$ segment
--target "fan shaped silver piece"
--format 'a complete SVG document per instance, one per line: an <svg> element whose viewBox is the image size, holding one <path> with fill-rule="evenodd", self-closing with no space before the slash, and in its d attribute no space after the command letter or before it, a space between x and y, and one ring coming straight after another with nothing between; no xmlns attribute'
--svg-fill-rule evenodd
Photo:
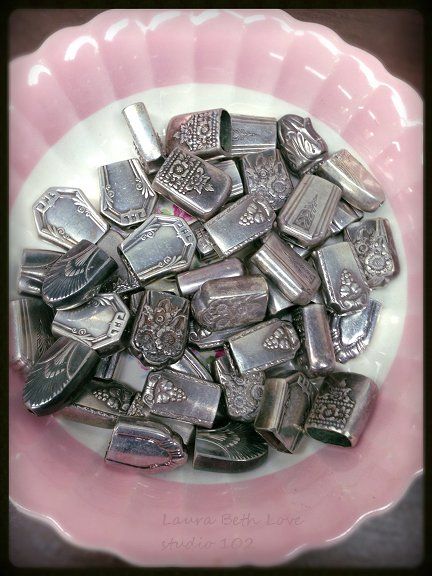
<svg viewBox="0 0 432 576"><path fill-rule="evenodd" d="M152 215L126 238L120 246L119 250L127 265L143 285L153 279L160 278L170 273L176 273L189 269L196 246L196 239L186 222L181 218L172 216Z"/></svg>
<svg viewBox="0 0 432 576"><path fill-rule="evenodd" d="M190 345L202 350L213 349L224 346L222 345L229 340L228 338L242 331L243 327L229 328L221 330L212 331L199 325L195 320L190 323L189 336L189 343Z"/></svg>
<svg viewBox="0 0 432 576"><path fill-rule="evenodd" d="M329 230L330 234L339 234L343 230L349 225L359 220L363 217L363 212L354 208L347 203L343 200L340 200L336 207Z"/></svg>
<svg viewBox="0 0 432 576"><path fill-rule="evenodd" d="M235 159L225 159L223 160L210 160L210 163L216 167L224 172L231 180L231 187L227 202L231 202L236 200L243 196L244 192L243 182L237 165Z"/></svg>
<svg viewBox="0 0 432 576"><path fill-rule="evenodd" d="M55 340L51 332L51 324L53 316L52 310L47 306L38 298L21 298L10 302L9 306L10 316L10 328L11 332L10 343L10 362L19 370L28 371L46 350L48 350Z"/></svg>
<svg viewBox="0 0 432 576"><path fill-rule="evenodd" d="M262 196L255 194L249 194L244 196L237 201L230 204L215 216L206 222L204 226L215 246L216 250L221 257L226 257L238 251L245 246L270 231L276 216L274 211L268 202Z"/></svg>
<svg viewBox="0 0 432 576"><path fill-rule="evenodd" d="M347 242L341 242L320 248L313 253L312 257L322 281L322 292L327 306L333 309L336 313L341 315L354 313L365 308L368 302L370 289L367 283L359 261L351 244Z"/></svg>
<svg viewBox="0 0 432 576"><path fill-rule="evenodd" d="M302 372L296 372L283 378L271 378L267 379L259 412L255 420L255 429L266 441L270 445L278 451L292 453L294 452L303 436L305 423L317 393L317 388Z"/></svg>
<svg viewBox="0 0 432 576"><path fill-rule="evenodd" d="M151 413L170 418L178 419L207 428L212 428L218 407L221 393L220 385L183 373L167 369L151 371L142 391L142 400L149 406Z"/></svg>
<svg viewBox="0 0 432 576"><path fill-rule="evenodd" d="M122 112L133 138L133 142L141 163L144 167L145 171L150 174L156 172L164 160L164 150L159 136L153 126L146 108L143 102L137 102L125 107Z"/></svg>
<svg viewBox="0 0 432 576"><path fill-rule="evenodd" d="M24 249L22 253L21 262L19 269L17 283L17 288L19 293L34 296L41 296L42 284L45 277L51 265L63 254L62 252L39 249Z"/></svg>
<svg viewBox="0 0 432 576"><path fill-rule="evenodd" d="M54 308L65 309L72 308L86 302L98 293L103 283L116 269L116 263L103 250L86 240L82 240L52 264L42 284L42 295L44 302Z"/></svg>
<svg viewBox="0 0 432 576"><path fill-rule="evenodd" d="M301 175L313 169L326 157L328 149L324 139L317 133L308 117L304 118L300 116L292 114L288 114L279 119L277 126L278 134L278 143L282 153L291 170Z"/></svg>
<svg viewBox="0 0 432 576"><path fill-rule="evenodd" d="M48 189L33 205L33 212L39 236L53 243L66 248L70 248L83 240L87 240L95 244L108 230L108 225L98 214L79 188L53 187Z"/></svg>
<svg viewBox="0 0 432 576"><path fill-rule="evenodd" d="M385 194L380 184L375 178L351 153L343 149L328 157L317 169L316 173L339 186L342 191L342 198L355 208L362 211L369 212L375 211L385 200Z"/></svg>
<svg viewBox="0 0 432 576"><path fill-rule="evenodd" d="M330 319L331 336L333 342L336 359L339 363L344 363L357 356L364 351L371 341L381 309L381 303L370 298L367 306L359 312L344 316L340 316L336 314L331 314Z"/></svg>
<svg viewBox="0 0 432 576"><path fill-rule="evenodd" d="M326 377L320 389L306 423L305 430L308 435L319 441L346 447L353 447L357 444L360 437L374 408L378 393L378 388L375 382L366 376L354 373L337 372Z"/></svg>
<svg viewBox="0 0 432 576"><path fill-rule="evenodd" d="M211 375L201 362L198 359L190 350L186 348L183 355L180 360L175 363L170 365L170 369L180 372L190 374L197 377L207 381L214 381Z"/></svg>
<svg viewBox="0 0 432 576"><path fill-rule="evenodd" d="M202 222L198 221L190 224L190 228L194 234L196 238L196 248L197 254L199 258L202 262L208 262L219 259L219 257L215 250L215 246L210 237L207 231L204 227Z"/></svg>
<svg viewBox="0 0 432 576"><path fill-rule="evenodd" d="M239 159L239 163L241 167L243 176L246 193L259 193L266 199L274 210L281 208L293 192L293 184L290 175L282 158L280 151L276 149L270 149L258 153L248 154Z"/></svg>
<svg viewBox="0 0 432 576"><path fill-rule="evenodd" d="M58 410L74 397L83 383L93 376L100 356L95 351L85 344L62 337L55 341L51 347L45 351L31 369L27 377L23 392L23 400L27 409L38 415L50 414Z"/></svg>
<svg viewBox="0 0 432 576"><path fill-rule="evenodd" d="M204 283L194 295L191 302L191 310L194 317L200 325L211 330L217 330L245 326L262 321L266 314L268 298L268 290L267 283L263 276L249 276L243 276L210 280Z"/></svg>
<svg viewBox="0 0 432 576"><path fill-rule="evenodd" d="M178 274L176 278L179 290L182 296L186 297L191 296L207 281L223 278L244 276L245 270L243 264L238 258L232 257L227 259Z"/></svg>
<svg viewBox="0 0 432 576"><path fill-rule="evenodd" d="M120 352L117 352L111 355L100 359L94 377L95 379L103 381L110 382L114 379L114 375L118 364L120 359Z"/></svg>
<svg viewBox="0 0 432 576"><path fill-rule="evenodd" d="M141 300L140 306L133 325L130 346L130 351L145 365L160 367L176 362L182 357L187 343L189 324L189 313L190 305L188 300L172 294L150 290L147 290Z"/></svg>
<svg viewBox="0 0 432 576"><path fill-rule="evenodd" d="M174 148L179 147L184 150L206 159L215 158L221 158L230 154L231 146L231 121L229 113L223 109L213 109L202 111L178 115L171 118L166 130L166 137L165 141L168 155Z"/></svg>
<svg viewBox="0 0 432 576"><path fill-rule="evenodd" d="M247 471L260 465L267 459L268 447L266 443L255 431L251 424L240 422L230 422L224 426L211 430L197 430L196 435L193 462L193 469L230 473Z"/></svg>
<svg viewBox="0 0 432 576"><path fill-rule="evenodd" d="M186 463L187 455L180 437L166 426L159 423L128 418L119 418L112 435L105 457L105 461L136 467L141 469L147 473L158 473L170 471Z"/></svg>
<svg viewBox="0 0 432 576"><path fill-rule="evenodd" d="M140 283L134 274L128 268L119 254L119 246L129 234L123 235L117 230L111 229L98 241L97 246L102 249L105 253L113 259L117 265L115 272L104 282L101 288L101 292L107 293L130 294L141 289Z"/></svg>
<svg viewBox="0 0 432 576"><path fill-rule="evenodd" d="M398 257L389 221L386 218L378 218L364 219L360 222L351 224L344 230L344 236L346 240L352 243L365 274L368 285L372 288L385 285L392 279L398 275L400 269Z"/></svg>
<svg viewBox="0 0 432 576"><path fill-rule="evenodd" d="M275 149L277 141L277 122L276 118L270 117L263 117L247 115L231 114L231 156L242 156L247 154L261 152L268 149Z"/></svg>
<svg viewBox="0 0 432 576"><path fill-rule="evenodd" d="M276 318L258 324L239 333L229 338L228 341L230 351L237 367L241 373L252 371L261 371L290 360L294 357L300 345L300 342L297 334L291 323Z"/></svg>

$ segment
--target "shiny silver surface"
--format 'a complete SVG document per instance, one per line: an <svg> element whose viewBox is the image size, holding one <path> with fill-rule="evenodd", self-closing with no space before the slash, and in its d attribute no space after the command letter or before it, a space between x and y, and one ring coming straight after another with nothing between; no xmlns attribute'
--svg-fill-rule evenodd
<svg viewBox="0 0 432 576"><path fill-rule="evenodd" d="M266 378L284 378L289 375L293 372L297 372L298 370L295 363L295 358L287 361L280 364L274 366L270 368L265 370Z"/></svg>
<svg viewBox="0 0 432 576"><path fill-rule="evenodd" d="M18 293L33 296L41 296L42 283L49 268L63 253L62 252L40 249L24 249L22 253L21 262L18 273L17 282L17 287Z"/></svg>
<svg viewBox="0 0 432 576"><path fill-rule="evenodd" d="M226 159L222 160L209 160L213 165L224 172L231 180L231 187L227 202L231 202L236 200L240 198L244 193L243 182L237 165L235 159Z"/></svg>
<svg viewBox="0 0 432 576"><path fill-rule="evenodd" d="M113 259L117 265L117 269L103 284L101 288L101 292L122 294L130 294L140 289L141 286L138 280L127 267L124 262L119 253L119 247L125 238L118 230L111 228L98 242L97 246L102 249L105 253Z"/></svg>
<svg viewBox="0 0 432 576"><path fill-rule="evenodd" d="M131 315L134 316L137 314L141 300L142 297L144 293L144 289L134 293L130 295L129 300L129 310Z"/></svg>
<svg viewBox="0 0 432 576"><path fill-rule="evenodd" d="M195 321L190 322L189 337L189 344L202 350L213 349L224 346L222 345L227 342L229 337L240 332L244 329L240 327L226 329L222 330L212 331L201 326Z"/></svg>
<svg viewBox="0 0 432 576"><path fill-rule="evenodd" d="M272 316L276 315L285 310L294 306L294 303L284 296L281 291L277 288L269 278L263 274L259 268L252 263L250 261L248 264L248 269L251 274L256 274L264 276L267 282L268 290L268 302L267 309L268 313Z"/></svg>
<svg viewBox="0 0 432 576"><path fill-rule="evenodd" d="M146 108L143 102L137 102L124 108L122 112L133 138L135 148L146 172L150 174L156 172L163 161L164 152L160 138L153 126Z"/></svg>
<svg viewBox="0 0 432 576"><path fill-rule="evenodd" d="M117 352L111 355L100 359L96 371L94 375L94 379L110 382L114 379L114 375L120 358L120 352Z"/></svg>
<svg viewBox="0 0 432 576"><path fill-rule="evenodd" d="M184 373L190 374L197 377L207 381L213 381L213 378L206 368L204 366L192 352L192 351L186 348L182 357L176 363L170 364L169 369Z"/></svg>
<svg viewBox="0 0 432 576"><path fill-rule="evenodd" d="M332 220L330 224L329 232L332 234L338 234L343 230L349 225L359 220L363 217L363 212L354 208L349 204L343 200L340 200L337 205Z"/></svg>
<svg viewBox="0 0 432 576"><path fill-rule="evenodd" d="M275 149L277 140L277 122L276 118L270 117L263 117L248 115L231 114L231 156L242 156L246 154L263 151L269 149Z"/></svg>
<svg viewBox="0 0 432 576"><path fill-rule="evenodd" d="M180 294L185 297L193 295L203 284L209 280L232 277L244 276L245 270L243 264L238 258L232 257L227 259L178 274L176 278Z"/></svg>
<svg viewBox="0 0 432 576"><path fill-rule="evenodd" d="M219 260L219 255L216 253L214 244L213 244L207 231L204 227L202 222L198 221L190 224L190 228L194 234L196 238L196 252L201 262L208 262L216 260Z"/></svg>

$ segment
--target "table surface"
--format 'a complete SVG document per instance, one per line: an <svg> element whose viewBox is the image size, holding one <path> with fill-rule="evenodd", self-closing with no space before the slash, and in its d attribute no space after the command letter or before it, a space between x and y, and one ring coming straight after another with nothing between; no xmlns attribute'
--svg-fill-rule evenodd
<svg viewBox="0 0 432 576"><path fill-rule="evenodd" d="M385 512L361 523L352 534L339 543L321 550L305 552L289 563L290 567L412 567L421 563L423 553L423 482L419 477L396 506ZM415 10L395 9L296 9L285 11L301 20L319 23L330 27L349 43L372 53L383 62L389 72L412 85L419 93L423 94L423 20L421 14ZM112 555L80 549L64 541L53 528L18 511L11 504L9 513L10 535L10 561L17 567L118 567L127 566L125 562ZM32 52L51 34L61 28L85 23L102 10L92 9L18 9L11 14L9 25L10 58Z"/></svg>

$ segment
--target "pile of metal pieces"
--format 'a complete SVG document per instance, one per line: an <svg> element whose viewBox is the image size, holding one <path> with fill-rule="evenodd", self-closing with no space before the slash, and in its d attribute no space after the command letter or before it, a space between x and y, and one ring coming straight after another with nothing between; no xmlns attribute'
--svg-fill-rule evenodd
<svg viewBox="0 0 432 576"><path fill-rule="evenodd" d="M399 265L388 220L363 214L375 211L385 199L378 181L346 149L331 153L308 119L290 113L280 119L230 114L222 108L173 116L167 127L164 147L153 127L144 104L135 103L122 110L139 156L100 167L100 215L78 188L48 188L32 208L39 235L67 252L24 249L18 280L20 299L12 301L12 362L27 375L22 397L26 408L38 416L56 413L79 422L113 429L105 461L138 467L150 473L171 470L185 463L189 454L194 468L216 471L243 471L263 463L270 447L292 454L305 434L320 441L345 446L355 446L377 397L377 386L369 377L336 370L336 363L345 363L365 350L371 339L381 306L369 293L396 276ZM120 354L132 354L150 370L140 392L115 380ZM183 218L158 212L158 201L163 196L196 220L190 225ZM209 370L199 361L201 350L214 350L213 364Z"/></svg>

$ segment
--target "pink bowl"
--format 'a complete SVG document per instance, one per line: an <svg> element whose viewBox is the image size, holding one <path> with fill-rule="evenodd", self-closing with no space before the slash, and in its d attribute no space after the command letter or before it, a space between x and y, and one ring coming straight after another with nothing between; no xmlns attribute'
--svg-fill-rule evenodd
<svg viewBox="0 0 432 576"><path fill-rule="evenodd" d="M194 484L144 476L136 470L108 468L101 457L68 434L53 417L39 419L24 411L21 400L22 378L10 372L10 497L21 509L51 522L67 539L78 545L112 552L133 563L149 566L227 566L243 564L269 565L285 561L304 548L323 546L347 534L362 519L397 502L422 466L422 241L422 100L409 86L389 74L374 57L345 43L334 32L322 26L298 21L277 10L162 10L113 10L102 13L85 25L56 32L35 52L10 63L10 210L32 182L37 185L37 171L47 154L73 129L109 104L146 90L159 89L163 103L164 91L177 86L181 96L185 85L226 85L227 99L233 86L273 96L287 103L287 112L297 105L339 135L364 159L384 187L402 236L407 276L407 303L401 339L393 362L383 382L377 408L359 445L353 450L326 446L286 469L251 479L234 479L225 483ZM200 109L185 101L181 111Z"/></svg>

